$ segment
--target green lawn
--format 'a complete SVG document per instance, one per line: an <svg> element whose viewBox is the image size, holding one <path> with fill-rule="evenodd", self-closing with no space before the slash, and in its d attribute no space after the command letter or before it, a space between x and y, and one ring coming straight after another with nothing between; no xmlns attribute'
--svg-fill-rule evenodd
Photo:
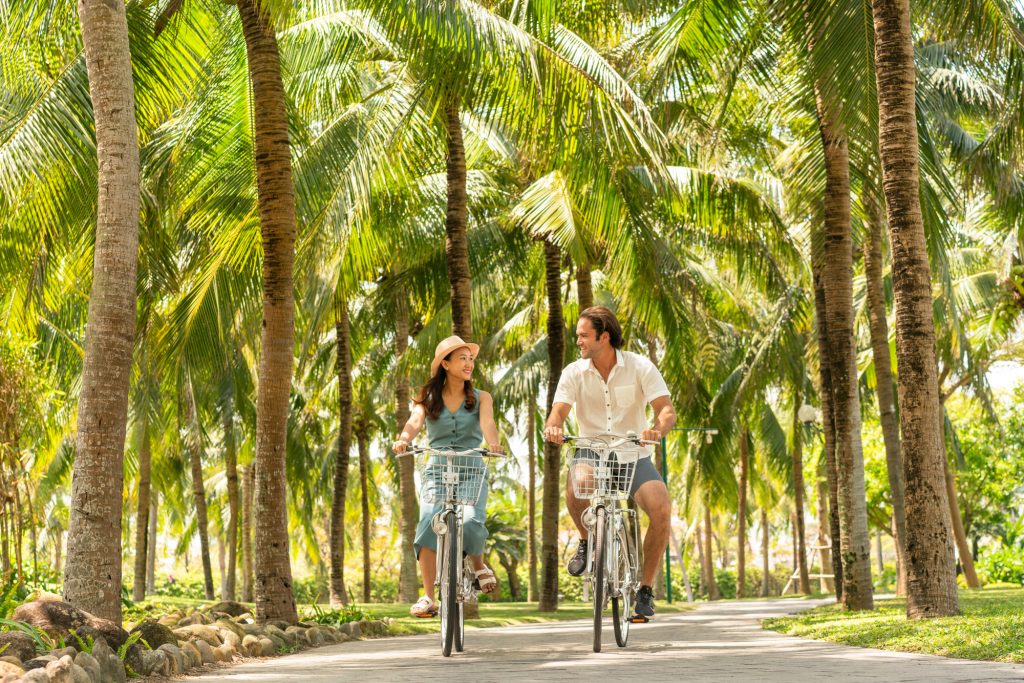
<svg viewBox="0 0 1024 683"><path fill-rule="evenodd" d="M592 615L590 603L562 603L556 612L539 612L535 603L516 603L508 602L494 603L480 602L481 619L467 620L467 628L486 628L522 624L539 623L588 618ZM412 634L437 632L439 628L439 619L419 619L409 616L407 604L379 604L375 603L360 607L378 617L391 617L395 619L391 627L392 632L396 634ZM662 601L657 601L657 610L659 614L665 614L686 611L693 608L684 602L670 605Z"/></svg>
<svg viewBox="0 0 1024 683"><path fill-rule="evenodd" d="M905 599L876 600L876 611L845 613L836 604L818 608L794 616L763 620L763 627L781 633L849 645L928 654L967 659L1013 662L1024 662L1024 589L1017 587L993 587L978 591L960 591L961 616L928 620L908 621L905 616Z"/></svg>

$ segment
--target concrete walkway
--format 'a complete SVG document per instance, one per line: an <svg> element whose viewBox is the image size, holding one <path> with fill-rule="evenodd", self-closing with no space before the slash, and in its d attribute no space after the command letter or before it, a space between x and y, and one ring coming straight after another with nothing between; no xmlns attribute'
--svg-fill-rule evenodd
<svg viewBox="0 0 1024 683"><path fill-rule="evenodd" d="M827 683L997 681L1024 681L1024 665L974 662L833 645L776 634L760 629L758 619L796 612L822 603L789 599L708 604L690 612L665 615L648 624L633 626L628 648L616 648L609 619L604 635L604 651L598 655L591 651L591 623L578 621L467 631L466 652L443 659L438 635L368 640L324 647L285 657L250 663L197 677L204 683L268 683L272 681L297 681L301 683L393 681L469 681L610 681L627 677L640 682L657 681L792 683L799 681L822 681Z"/></svg>

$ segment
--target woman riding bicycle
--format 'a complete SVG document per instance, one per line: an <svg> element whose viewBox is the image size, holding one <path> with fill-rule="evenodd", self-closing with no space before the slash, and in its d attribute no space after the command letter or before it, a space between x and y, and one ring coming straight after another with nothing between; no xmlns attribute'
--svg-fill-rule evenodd
<svg viewBox="0 0 1024 683"><path fill-rule="evenodd" d="M393 449L395 453L404 453L425 424L430 448L461 450L478 448L485 436L490 451L501 452L500 441L494 418L491 394L473 388L471 378L479 346L452 335L438 344L431 366L431 376L414 401L411 415ZM414 617L434 617L438 609L434 594L436 565L437 537L431 527L432 517L444 506L427 504L421 499L419 520L414 545L425 593L409 610ZM491 594L497 587L496 575L483 562L484 542L488 535L485 525L488 487L486 481L474 506L465 506L463 530L464 548L472 564L481 592Z"/></svg>

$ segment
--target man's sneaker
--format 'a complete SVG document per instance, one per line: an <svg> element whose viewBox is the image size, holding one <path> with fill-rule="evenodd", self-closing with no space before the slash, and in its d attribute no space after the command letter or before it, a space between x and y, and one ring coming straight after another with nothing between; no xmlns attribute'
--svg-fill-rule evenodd
<svg viewBox="0 0 1024 683"><path fill-rule="evenodd" d="M576 553L570 560L567 565L568 573L573 576L580 576L586 570L588 555L588 544L587 539L581 538L578 544Z"/></svg>
<svg viewBox="0 0 1024 683"><path fill-rule="evenodd" d="M651 586L644 585L639 590L636 599L636 605L635 609L638 614L645 617L653 617L655 613L654 598Z"/></svg>

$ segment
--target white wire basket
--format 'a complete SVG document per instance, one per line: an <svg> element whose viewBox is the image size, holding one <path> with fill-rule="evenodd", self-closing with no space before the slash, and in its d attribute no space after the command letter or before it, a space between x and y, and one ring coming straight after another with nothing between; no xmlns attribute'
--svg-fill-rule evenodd
<svg viewBox="0 0 1024 683"><path fill-rule="evenodd" d="M642 454L639 448L630 443L621 444L612 448L607 441L596 438L576 440L573 444L572 455L569 460L569 474L575 497L582 500L601 498L620 500L627 500L634 479L636 464Z"/></svg>
<svg viewBox="0 0 1024 683"><path fill-rule="evenodd" d="M487 474L487 467L484 457L476 453L458 452L443 450L427 450L420 457L420 479L421 497L427 504L438 504L475 505L479 498L481 490Z"/></svg>

